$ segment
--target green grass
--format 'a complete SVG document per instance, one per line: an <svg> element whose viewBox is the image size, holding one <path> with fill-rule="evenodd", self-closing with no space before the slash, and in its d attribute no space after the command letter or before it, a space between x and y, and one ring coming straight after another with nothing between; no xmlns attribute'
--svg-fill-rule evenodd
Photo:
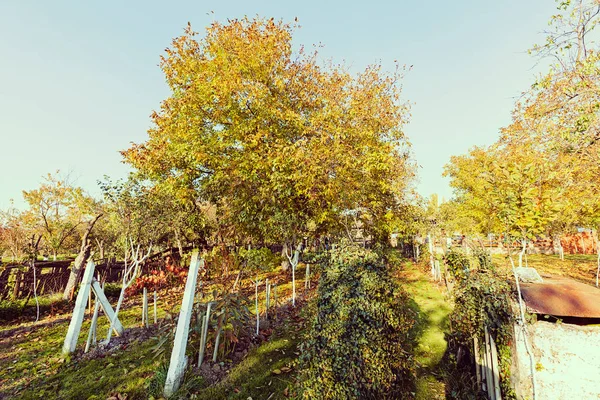
<svg viewBox="0 0 600 400"><path fill-rule="evenodd" d="M150 349L154 345L153 341L132 344L118 354L99 359L76 362L63 359L61 355L61 349L69 322L69 316L62 316L55 320L45 320L40 324L21 324L15 335L0 340L0 392L17 399L53 398L76 399L86 399L92 395L98 395L102 398L113 391L131 394L129 398L146 398L138 395L143 381L155 366ZM123 309L118 317L125 327L139 326L141 319L141 312L138 306ZM90 322L88 317L84 322L78 341L79 348L84 346ZM97 330L100 341L108 330L108 320L101 316ZM3 327L3 332L16 326Z"/></svg>
<svg viewBox="0 0 600 400"><path fill-rule="evenodd" d="M61 350L71 314L49 316L47 312L36 325L35 320L35 301L31 298L25 312L19 319L19 323L4 322L0 327L0 398L23 399L84 399L93 398L104 399L115 393L128 394L128 400L148 399L154 375L159 371L161 363L153 358L152 348L156 343L155 339L131 343L124 349L103 358L76 361L61 358ZM247 398L271 390L274 394L273 398L280 398L291 379L289 374L272 375L272 371L291 364L298 357L294 353L299 340L299 326L286 324L271 336L270 341L251 351L246 359L232 369L227 378L220 384L198 393L199 398ZM127 296L125 306L118 315L125 328L141 326L141 295ZM159 293L158 318L165 317L166 311L175 312L179 310L183 288L169 293ZM291 281L278 285L279 304L291 297ZM43 311L53 305L61 304L60 294L40 297ZM86 315L78 341L78 349L83 349L90 323L90 317ZM264 281L267 276L271 279L276 278L275 272L259 276L263 283L259 288L259 309L264 309ZM108 328L108 320L101 315L97 331L99 340L103 339ZM23 305L21 301L7 302L0 305L8 312L18 311ZM254 294L254 288L249 279L243 279L243 289ZM303 281L297 280L297 293L303 293ZM206 287L204 293L212 292L213 287ZM74 304L70 304L65 309L70 311ZM213 296L209 295L203 301L208 300ZM280 276L281 281L288 279ZM152 315L152 303L149 311ZM10 330L11 336L5 336Z"/></svg>
<svg viewBox="0 0 600 400"><path fill-rule="evenodd" d="M445 398L445 387L443 367L441 363L447 348L447 344L444 335L448 328L448 318L452 308L446 300L440 288L432 282L424 272L416 265L410 262L405 262L399 274L400 281L413 300L411 307L416 312L416 322L413 331L416 341L415 358L419 364L417 374L415 399L419 400L440 399Z"/></svg>
<svg viewBox="0 0 600 400"><path fill-rule="evenodd" d="M272 371L280 372L282 367L288 367L293 368L298 355L297 347L300 341L301 327L291 323L286 323L269 340L253 350L246 356L242 362L235 366L224 380L198 393L198 399L246 399L250 397L254 399L285 399L284 392L293 382L293 372L276 374Z"/></svg>
<svg viewBox="0 0 600 400"><path fill-rule="evenodd" d="M546 255L537 254L533 255L527 255L527 265L534 268L541 274L545 273L548 274L569 277L588 284L595 285L595 281L597 265L597 255L564 254L564 260L560 260L559 255ZM506 255L502 254L496 254L492 256L493 262L499 267L505 270L511 270L510 262ZM518 255L513 253L513 260L516 267L518 262ZM525 266L525 257L523 260L523 266Z"/></svg>

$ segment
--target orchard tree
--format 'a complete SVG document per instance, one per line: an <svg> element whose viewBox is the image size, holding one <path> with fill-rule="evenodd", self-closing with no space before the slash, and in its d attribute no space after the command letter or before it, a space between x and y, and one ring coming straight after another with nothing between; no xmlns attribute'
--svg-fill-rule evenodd
<svg viewBox="0 0 600 400"><path fill-rule="evenodd" d="M152 115L154 124L145 143L135 144L123 153L126 160L139 171L140 175L166 188L176 197L216 206L218 224L232 232L262 241L271 240L296 245L302 237L321 228L339 225L343 210L365 210L365 218L376 227L384 225L388 213L399 205L412 172L408 157L408 143L401 129L408 117L408 108L400 99L401 69L390 75L384 74L379 66L371 66L355 77L341 66L331 65L324 67L317 64L317 53L292 52L292 37L295 27L272 19L244 19L222 23L214 22L201 39L188 25L184 35L173 40L160 64L172 93Z"/></svg>
<svg viewBox="0 0 600 400"><path fill-rule="evenodd" d="M600 202L597 189L600 184L600 113L600 55L597 42L592 40L600 20L600 3L595 0L578 0L559 3L559 13L551 18L547 39L544 44L534 46L531 52L540 57L553 59L550 71L535 83L532 88L515 107L512 124L503 130L502 141L511 144L529 142L537 144L546 157L560 161L559 173L564 187L563 193L571 197L571 207L565 210L557 229L576 225L594 228L598 253L598 271L600 271L600 243L598 239L600 216Z"/></svg>
<svg viewBox="0 0 600 400"><path fill-rule="evenodd" d="M43 243L51 252L55 261L60 250L64 250L64 244L70 239L77 236L80 227L95 217L95 201L80 188L72 186L66 179L60 178L58 172L54 174L48 174L39 188L28 191L23 191L23 195L29 206L29 212L36 222L37 231L43 238Z"/></svg>
<svg viewBox="0 0 600 400"><path fill-rule="evenodd" d="M554 162L531 146L504 146L496 145L485 149L474 148L468 156L454 157L446 169L446 173L451 179L451 184L455 189L457 197L468 208L472 210L472 215L482 223L488 224L505 233L508 238L520 238L522 245L519 261L520 266L527 241L546 231L549 225L556 220L562 209L570 205L564 202L564 190Z"/></svg>
<svg viewBox="0 0 600 400"><path fill-rule="evenodd" d="M24 213L21 212L14 207L11 201L11 204L6 211L0 211L0 248L2 253L7 250L10 254L13 262L23 256L27 241L28 232L28 228Z"/></svg>

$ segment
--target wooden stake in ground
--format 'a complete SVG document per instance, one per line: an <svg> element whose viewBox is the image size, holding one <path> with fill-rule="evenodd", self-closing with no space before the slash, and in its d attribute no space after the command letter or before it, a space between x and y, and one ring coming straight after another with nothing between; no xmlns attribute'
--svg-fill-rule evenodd
<svg viewBox="0 0 600 400"><path fill-rule="evenodd" d="M490 351L492 367L492 371L494 391L496 400L501 400L500 382L499 367L498 360L497 347L493 338L489 333L485 327L490 343Z"/></svg>
<svg viewBox="0 0 600 400"><path fill-rule="evenodd" d="M157 322L157 293L155 289L154 294L154 324L158 323Z"/></svg>
<svg viewBox="0 0 600 400"><path fill-rule="evenodd" d="M181 383L187 362L185 354L194 299L198 272L200 266L204 261L199 256L199 252L195 251L192 255L179 317L175 337L173 349L171 356L164 389L164 394L167 398L177 391Z"/></svg>
<svg viewBox="0 0 600 400"><path fill-rule="evenodd" d="M147 328L149 327L148 316L148 301L147 290L145 286L143 289L143 307L142 324Z"/></svg>
<svg viewBox="0 0 600 400"><path fill-rule="evenodd" d="M305 276L305 290L311 289L310 288L310 264L307 263L306 265Z"/></svg>
<svg viewBox="0 0 600 400"><path fill-rule="evenodd" d="M84 354L88 352L91 344L94 343L95 345L96 333L96 328L99 310L100 302L99 303L98 298L96 295L96 298L92 320L89 331L84 352Z"/></svg>
<svg viewBox="0 0 600 400"><path fill-rule="evenodd" d="M113 327L113 331L118 335L122 335L124 328L120 322L108 300L105 295L103 289L95 278L92 282L92 288L105 314L108 318L110 322Z"/></svg>
<svg viewBox="0 0 600 400"><path fill-rule="evenodd" d="M220 337L222 329L222 328L220 325L219 327L216 334L215 344L213 353L213 357L212 361L215 362L217 361L218 352L220 341Z"/></svg>
<svg viewBox="0 0 600 400"><path fill-rule="evenodd" d="M86 303L88 296L89 291L90 293L95 267L93 261L89 261L85 269L83 279L77 297L72 317L63 346L62 351L63 354L68 354L73 352L76 348L78 337L80 332L86 309Z"/></svg>
<svg viewBox="0 0 600 400"><path fill-rule="evenodd" d="M201 335L201 339L199 355L198 362L198 367L200 367L203 361L207 338L212 302L207 303L207 309L204 318Z"/></svg>
<svg viewBox="0 0 600 400"><path fill-rule="evenodd" d="M269 321L268 320L268 316L269 302L269 280L267 277L265 284L265 320Z"/></svg>
<svg viewBox="0 0 600 400"><path fill-rule="evenodd" d="M258 278L254 281L255 285L255 303L256 323L256 336L260 335L259 334L260 320L259 314L258 299L258 287L261 282Z"/></svg>

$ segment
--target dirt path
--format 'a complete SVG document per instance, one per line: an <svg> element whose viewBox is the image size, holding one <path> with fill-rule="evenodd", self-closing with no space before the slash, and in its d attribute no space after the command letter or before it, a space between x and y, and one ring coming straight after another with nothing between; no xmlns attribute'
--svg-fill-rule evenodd
<svg viewBox="0 0 600 400"><path fill-rule="evenodd" d="M412 306L417 313L417 322L415 328L415 334L418 344L416 350L416 359L419 363L417 377L416 400L432 399L446 399L446 390L441 362L447 347L444 335L448 328L448 317L451 311L451 306L445 298L441 288L434 284L420 268L408 261L399 274L399 278L414 302Z"/></svg>

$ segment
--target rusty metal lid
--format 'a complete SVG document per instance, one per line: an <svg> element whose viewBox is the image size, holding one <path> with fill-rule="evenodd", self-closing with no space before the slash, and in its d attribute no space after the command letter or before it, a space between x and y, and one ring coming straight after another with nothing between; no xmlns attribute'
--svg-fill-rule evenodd
<svg viewBox="0 0 600 400"><path fill-rule="evenodd" d="M522 296L528 308L534 313L545 314L556 316L567 317L600 318L600 289L594 287L568 278L552 276L544 276L544 283L522 283L521 288Z"/></svg>

